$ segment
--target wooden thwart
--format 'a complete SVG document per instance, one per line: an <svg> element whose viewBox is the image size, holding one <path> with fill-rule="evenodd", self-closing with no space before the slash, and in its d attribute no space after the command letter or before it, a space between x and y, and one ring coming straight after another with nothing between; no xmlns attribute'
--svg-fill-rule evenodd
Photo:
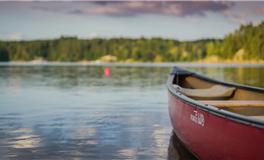
<svg viewBox="0 0 264 160"><path fill-rule="evenodd" d="M247 116L249 117L261 120L264 120L264 116Z"/></svg>
<svg viewBox="0 0 264 160"><path fill-rule="evenodd" d="M244 101L246 100L226 100L228 101L222 100L201 100L203 101L198 101L200 102L211 105L217 107L264 107L264 101L259 101L251 100L253 101L248 100Z"/></svg>

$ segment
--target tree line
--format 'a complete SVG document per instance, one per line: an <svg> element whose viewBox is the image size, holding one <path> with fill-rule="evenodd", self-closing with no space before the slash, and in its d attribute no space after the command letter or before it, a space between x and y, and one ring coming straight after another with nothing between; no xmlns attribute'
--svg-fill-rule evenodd
<svg viewBox="0 0 264 160"><path fill-rule="evenodd" d="M255 26L251 23L247 25L242 25L235 32L225 36L223 40L217 39L206 39L194 41L189 41L181 42L177 40L171 39L154 38L148 39L143 37L138 39L124 38L114 38L108 39L98 38L86 40L75 37L61 37L57 39L49 40L17 41L0 41L0 61L31 61L37 58L42 58L48 61L74 62L79 61L95 61L106 55L111 55L117 57L117 60L121 62L129 61L144 62L182 62L203 60L212 57L216 57L222 60L230 59L251 60L264 60L264 21L259 24L260 25Z"/></svg>

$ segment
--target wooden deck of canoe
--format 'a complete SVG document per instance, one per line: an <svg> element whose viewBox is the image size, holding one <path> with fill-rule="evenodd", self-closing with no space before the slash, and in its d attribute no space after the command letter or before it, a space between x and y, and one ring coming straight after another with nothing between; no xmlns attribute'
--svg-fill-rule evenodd
<svg viewBox="0 0 264 160"><path fill-rule="evenodd" d="M247 100L246 101L244 100L205 100L201 101L198 101L204 103L204 104L208 104L219 108L236 108L234 107L238 108L253 107L264 107L264 101ZM261 120L264 120L264 115L262 116L247 116L249 117Z"/></svg>

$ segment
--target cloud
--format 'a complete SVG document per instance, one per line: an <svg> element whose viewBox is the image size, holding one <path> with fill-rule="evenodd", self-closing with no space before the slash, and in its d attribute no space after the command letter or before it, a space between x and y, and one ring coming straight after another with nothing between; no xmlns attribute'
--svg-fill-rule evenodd
<svg viewBox="0 0 264 160"><path fill-rule="evenodd" d="M7 39L10 40L17 40L17 41L22 39L22 37L23 37L21 33L17 32L18 33L15 33L7 35Z"/></svg>
<svg viewBox="0 0 264 160"><path fill-rule="evenodd" d="M78 9L76 9L67 13L74 14L83 14L83 11Z"/></svg>
<svg viewBox="0 0 264 160"><path fill-rule="evenodd" d="M247 20L246 16L248 15L244 12L239 15L231 15L233 16L229 19L232 23L233 22L241 24L246 24Z"/></svg>
<svg viewBox="0 0 264 160"><path fill-rule="evenodd" d="M257 14L264 14L264 7L260 9L256 9L253 11Z"/></svg>
<svg viewBox="0 0 264 160"><path fill-rule="evenodd" d="M91 33L90 33L89 37L92 38L98 37L97 33L93 32Z"/></svg>
<svg viewBox="0 0 264 160"><path fill-rule="evenodd" d="M228 10L227 10L223 12L225 16L229 17L233 15L232 11Z"/></svg>
<svg viewBox="0 0 264 160"><path fill-rule="evenodd" d="M233 13L232 11L228 10L224 11L223 13L227 18L230 22L232 22L242 24L246 24L247 22L247 14L248 13L244 12L240 14Z"/></svg>
<svg viewBox="0 0 264 160"><path fill-rule="evenodd" d="M53 7L47 6L40 6L44 3L41 3L37 6L32 6L31 9L36 10L46 11L51 12L59 12L63 10L65 8L62 6L51 6Z"/></svg>
<svg viewBox="0 0 264 160"><path fill-rule="evenodd" d="M193 19L189 21L192 23L198 23L200 21L196 19Z"/></svg>
<svg viewBox="0 0 264 160"><path fill-rule="evenodd" d="M95 14L111 16L135 16L145 14L153 14L166 15L181 16L183 17L189 15L197 15L204 16L204 11L220 12L229 9L232 5L232 3L225 2L227 3L208 1L199 2L195 1L189 1L185 2L181 1L167 1L163 2L151 1L131 1L127 2L113 1L106 1L102 2L89 2L95 5L93 8L86 9L80 10L82 9L78 9L68 12L74 14Z"/></svg>
<svg viewBox="0 0 264 160"><path fill-rule="evenodd" d="M91 32L90 34L79 34L78 37L80 39L90 39L95 38L100 36L95 32Z"/></svg>

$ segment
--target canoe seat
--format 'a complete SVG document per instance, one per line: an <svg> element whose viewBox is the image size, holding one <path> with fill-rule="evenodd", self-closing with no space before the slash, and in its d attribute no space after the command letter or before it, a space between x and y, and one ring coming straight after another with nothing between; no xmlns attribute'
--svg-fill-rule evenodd
<svg viewBox="0 0 264 160"><path fill-rule="evenodd" d="M264 116L248 116L255 119L264 120Z"/></svg>
<svg viewBox="0 0 264 160"><path fill-rule="evenodd" d="M187 96L188 97L195 99L216 99L214 100L221 99L227 99L231 97L233 93L236 89L237 88L231 87L229 87L221 85L215 85L210 88L204 89L191 89L183 88L178 85L175 85L174 83L173 87L179 92Z"/></svg>
<svg viewBox="0 0 264 160"><path fill-rule="evenodd" d="M226 100L228 101L222 100L223 101L219 100L214 101L216 100L209 101L203 100L202 101L198 101L200 102L211 105L217 107L264 107L264 101L248 100Z"/></svg>

